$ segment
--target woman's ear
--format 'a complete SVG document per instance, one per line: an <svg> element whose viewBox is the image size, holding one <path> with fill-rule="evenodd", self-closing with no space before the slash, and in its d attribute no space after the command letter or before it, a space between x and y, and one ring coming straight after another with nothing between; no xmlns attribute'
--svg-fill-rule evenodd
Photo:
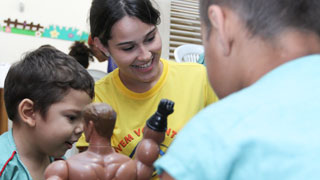
<svg viewBox="0 0 320 180"><path fill-rule="evenodd" d="M36 125L36 115L34 109L34 102L32 100L28 99L24 99L19 103L18 108L18 113L21 121L28 125L28 126L33 127Z"/></svg>
<svg viewBox="0 0 320 180"><path fill-rule="evenodd" d="M225 10L221 7L216 5L210 5L208 9L208 17L210 22L212 26L212 30L211 33L216 33L217 41L218 44L221 45L223 52L223 54L227 56L228 55L230 54L232 42L230 38L228 33L228 29L226 28L227 22L227 18Z"/></svg>
<svg viewBox="0 0 320 180"><path fill-rule="evenodd" d="M93 131L95 127L94 126L93 121L90 120L87 125L86 123L85 125L86 127L84 129L85 136L86 142L88 142L89 144L90 140L90 139L92 136Z"/></svg>
<svg viewBox="0 0 320 180"><path fill-rule="evenodd" d="M98 37L94 37L94 46L96 47L101 51L108 57L110 56L110 54L107 48L103 45Z"/></svg>

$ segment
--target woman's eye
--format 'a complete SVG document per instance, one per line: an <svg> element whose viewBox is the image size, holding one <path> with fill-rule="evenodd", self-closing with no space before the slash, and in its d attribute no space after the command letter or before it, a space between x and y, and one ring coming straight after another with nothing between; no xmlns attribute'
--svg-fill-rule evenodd
<svg viewBox="0 0 320 180"><path fill-rule="evenodd" d="M122 48L122 50L127 51L129 51L133 49L135 47L133 46L129 46L131 47Z"/></svg>
<svg viewBox="0 0 320 180"><path fill-rule="evenodd" d="M153 36L149 38L148 37L147 42L150 42L154 40L155 36Z"/></svg>

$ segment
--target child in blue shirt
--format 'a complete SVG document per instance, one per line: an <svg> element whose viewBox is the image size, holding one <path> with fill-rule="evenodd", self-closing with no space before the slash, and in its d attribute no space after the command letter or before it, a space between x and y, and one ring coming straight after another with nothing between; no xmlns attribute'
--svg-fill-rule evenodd
<svg viewBox="0 0 320 180"><path fill-rule="evenodd" d="M13 122L12 129L0 136L0 180L9 179L22 179L26 180L35 179L44 179L44 171L49 164L55 158L61 158L68 149L72 148L72 144L77 141L83 131L83 122L81 113L84 106L91 102L94 94L94 80L82 66L72 57L60 51L49 45L45 45L25 55L22 60L11 66L6 77L4 88L4 94L5 104L9 119Z"/></svg>

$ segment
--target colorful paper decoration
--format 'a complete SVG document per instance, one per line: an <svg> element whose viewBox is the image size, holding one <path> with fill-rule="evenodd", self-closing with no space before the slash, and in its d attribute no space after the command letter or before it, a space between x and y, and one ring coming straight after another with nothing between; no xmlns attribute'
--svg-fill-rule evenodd
<svg viewBox="0 0 320 180"><path fill-rule="evenodd" d="M79 34L79 30L77 29L62 27L50 25L49 28L45 28L43 33L42 36L45 37L61 39L65 40L76 41L86 41L88 37L88 33L84 32L83 32Z"/></svg>
<svg viewBox="0 0 320 180"><path fill-rule="evenodd" d="M7 27L12 27L9 25L14 25L15 28L18 28L20 26L21 28L21 25L23 30L25 30L28 26L29 28L29 30L33 30L35 29L37 31L43 28L44 27L39 24L35 25L34 25L32 21L30 24L25 21L23 23L19 22L18 22L17 18L15 21L11 21L11 19L9 18L6 20L3 21L7 24ZM21 29L20 27L19 29Z"/></svg>
<svg viewBox="0 0 320 180"><path fill-rule="evenodd" d="M69 27L70 28L64 27L63 27L51 25L50 26L45 28L39 24L34 24L33 22L29 23L25 22L27 21L19 22L16 18L13 22L9 17L8 19L3 21L6 23L6 26L0 27L0 32L2 31L7 33L11 33L20 34L38 37L52 38L57 39L72 41L87 41L89 34L86 32L82 32L80 33L78 29Z"/></svg>

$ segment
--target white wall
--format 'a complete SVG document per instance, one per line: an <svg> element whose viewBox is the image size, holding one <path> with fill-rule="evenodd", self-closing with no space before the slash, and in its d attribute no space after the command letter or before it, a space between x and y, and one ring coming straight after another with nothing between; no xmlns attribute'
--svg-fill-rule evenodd
<svg viewBox="0 0 320 180"><path fill-rule="evenodd" d="M170 16L171 4L171 0L155 0L155 8L156 6L159 10L161 14L161 22L159 26L158 27L162 41L162 53L161 57L165 59L169 59L169 47L170 29Z"/></svg>
<svg viewBox="0 0 320 180"><path fill-rule="evenodd" d="M56 1L48 0L0 0L0 25L2 26L6 24L2 21L8 18L12 20L18 19L20 22L25 20L29 23L32 22L36 24L40 23L42 26L47 27L50 25L56 25L70 27L74 27L82 31L88 32L89 29L86 20L91 0L54 0ZM30 50L35 49L44 44L50 44L67 53L69 47L72 43L72 41L61 40L48 38L36 38L36 37L10 33L0 32L0 47L1 51L0 56L0 62L6 62L11 63L20 59L22 53ZM19 9L21 1L24 5L24 10L22 13Z"/></svg>
<svg viewBox="0 0 320 180"><path fill-rule="evenodd" d="M40 23L42 26L47 27L50 25L56 25L70 27L74 27L82 31L89 32L89 25L87 20L90 6L91 0L54 0L56 1L48 0L0 0L0 25L4 27L5 23L3 21L10 17L13 20L18 19L20 22L25 20L29 23L32 22L36 24ZM24 52L35 49L44 44L50 44L67 53L72 42L70 41L47 38L38 38L31 36L10 33L2 32L0 30L0 62L8 63L12 63L19 60ZM163 41L163 47L162 58L168 58L169 38L169 32L170 0L155 0L161 12L161 18L162 22L159 26L159 30ZM98 63L96 60L95 63L91 64L89 68L106 71L107 63ZM24 4L24 11L20 11L20 5Z"/></svg>

